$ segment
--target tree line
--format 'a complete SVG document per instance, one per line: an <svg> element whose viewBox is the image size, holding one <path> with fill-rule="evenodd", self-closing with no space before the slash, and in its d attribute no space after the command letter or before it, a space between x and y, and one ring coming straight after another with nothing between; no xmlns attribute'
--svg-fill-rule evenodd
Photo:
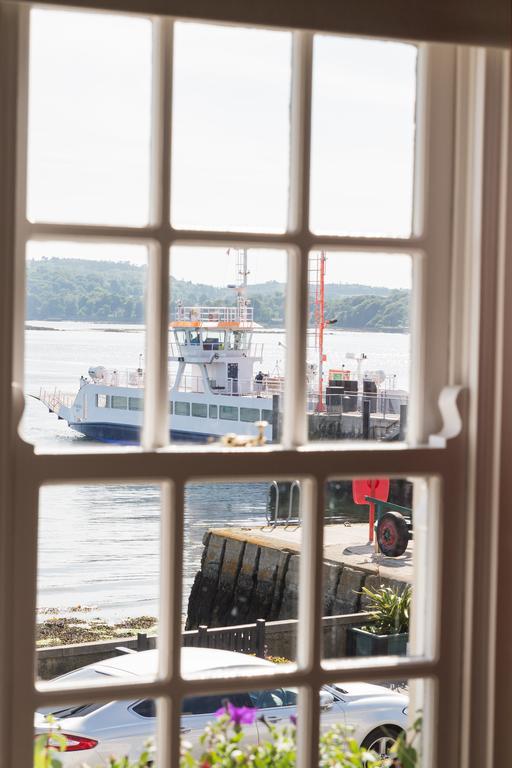
<svg viewBox="0 0 512 768"><path fill-rule="evenodd" d="M51 258L29 261L27 265L27 290L26 313L27 320L100 322L107 323L142 323L144 319L144 290L146 279L146 268L124 262ZM327 319L337 319L337 327L366 330L408 330L410 291L353 284L327 284L325 292L325 314ZM252 303L255 321L266 327L283 327L284 320L285 285L274 281L248 287L247 293ZM186 306L204 305L217 306L234 304L234 293L231 289L172 279L170 313L173 317L177 298ZM311 323L313 320L313 306L311 306Z"/></svg>

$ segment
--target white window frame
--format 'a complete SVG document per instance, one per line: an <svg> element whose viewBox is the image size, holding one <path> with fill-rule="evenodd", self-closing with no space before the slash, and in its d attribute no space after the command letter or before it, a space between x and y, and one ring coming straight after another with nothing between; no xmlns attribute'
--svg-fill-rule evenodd
<svg viewBox="0 0 512 768"><path fill-rule="evenodd" d="M11 426L0 438L1 547L2 603L0 734L5 765L31 766L34 709L39 705L72 702L78 690L103 700L133 695L160 697L159 766L178 766L180 697L203 691L222 692L242 687L244 680L186 681L180 675L182 554L184 485L194 480L302 478L303 523L297 671L276 673L274 684L300 686L299 768L313 765L317 755L319 711L317 688L335 678L346 680L427 679L425 766L459 765L462 685L479 687L467 671L468 657L460 632L463 618L471 625L472 611L462 612L467 546L450 548L452 532L467 525L467 452L475 443L461 427L455 384L476 367L465 363L445 329L458 324L450 313L468 306L468 298L457 285L457 252L475 240L467 229L476 202L473 196L453 215L455 195L466 175L472 175L470 189L479 189L489 147L484 135L462 136L461 115L471 98L491 91L491 106L501 100L493 91L492 67L459 60L455 46L423 45L418 80L418 114L414 226L411 238L314 237L308 228L312 34L306 31L294 32L292 98L292 134L289 226L286 235L177 231L167 224L171 190L172 19L154 19L154 93L151 224L144 228L29 223L24 216L26 191L28 8L0 2L0 89L3 111L1 140L0 243L5 282L1 336L8 369L0 379L0 403L4 414L12 412ZM142 449L90 450L66 455L36 453L16 432L24 408L20 384L10 394L10 381L23 382L24 273L25 243L30 239L141 242L149 245L146 390ZM162 482L162 544L159 678L132 683L53 689L34 684L33 664L37 561L38 490L45 483L134 482L138 480ZM168 446L167 331L169 249L174 244L285 248L289 251L287 313L288 351L283 444L260 449L188 448ZM414 287L412 412L408 445L306 444L305 356L308 252L313 248L411 254L414 262ZM323 538L322 511L324 482L329 478L370 475L429 477L432 520L438 523L432 560L438 578L425 622L435 628L420 656L400 659L322 661L320 632ZM255 677L250 686L265 685L264 677ZM486 223L485 201L481 201L482 222ZM436 407L440 392L443 421ZM504 66L499 51L494 67ZM476 710L470 705L466 725Z"/></svg>

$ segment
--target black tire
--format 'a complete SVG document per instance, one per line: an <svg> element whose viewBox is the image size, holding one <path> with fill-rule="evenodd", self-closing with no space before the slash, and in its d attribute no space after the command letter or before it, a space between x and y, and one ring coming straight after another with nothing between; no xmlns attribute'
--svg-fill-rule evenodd
<svg viewBox="0 0 512 768"><path fill-rule="evenodd" d="M405 519L400 513L393 511L388 511L381 516L377 526L377 541L381 552L385 555L391 557L396 557L402 555L407 548L410 537L408 524Z"/></svg>
<svg viewBox="0 0 512 768"><path fill-rule="evenodd" d="M379 756L383 757L387 756L390 748L395 742L402 730L396 726L390 725L388 726L382 726L378 727L368 734L363 741L361 746L366 749L376 752Z"/></svg>

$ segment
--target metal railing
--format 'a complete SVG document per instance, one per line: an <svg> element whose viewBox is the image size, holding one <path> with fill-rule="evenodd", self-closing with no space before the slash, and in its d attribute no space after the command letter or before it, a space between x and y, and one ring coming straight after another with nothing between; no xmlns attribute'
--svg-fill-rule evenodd
<svg viewBox="0 0 512 768"><path fill-rule="evenodd" d="M253 323L253 308L250 306L200 306L192 307L178 306L175 315L176 322L221 323Z"/></svg>
<svg viewBox="0 0 512 768"><path fill-rule="evenodd" d="M295 480L291 483L285 516L280 516L281 502L279 485L276 481L272 481L271 488L275 494L275 510L271 512L269 503L267 504L265 512L266 516L266 522L269 527L273 529L279 526L293 526L297 527L301 525L300 502L300 482ZM295 494L297 494L298 501L297 506L297 513L294 515L293 505Z"/></svg>
<svg viewBox="0 0 512 768"><path fill-rule="evenodd" d="M57 412L59 407L63 405L70 408L74 401L74 395L62 392L56 388L52 391L47 390L44 388L40 388L39 395L39 400L53 412Z"/></svg>

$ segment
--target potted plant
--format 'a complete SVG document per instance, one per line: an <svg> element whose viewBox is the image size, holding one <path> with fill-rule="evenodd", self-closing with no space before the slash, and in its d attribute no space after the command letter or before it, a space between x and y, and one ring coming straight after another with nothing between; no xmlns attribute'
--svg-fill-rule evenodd
<svg viewBox="0 0 512 768"><path fill-rule="evenodd" d="M389 655L405 655L408 641L410 608L412 592L411 586L407 585L401 592L394 588L381 586L378 590L373 591L364 586L362 592L368 599L368 610L372 615L369 624L362 627L348 627L348 643L349 655L364 656Z"/></svg>

